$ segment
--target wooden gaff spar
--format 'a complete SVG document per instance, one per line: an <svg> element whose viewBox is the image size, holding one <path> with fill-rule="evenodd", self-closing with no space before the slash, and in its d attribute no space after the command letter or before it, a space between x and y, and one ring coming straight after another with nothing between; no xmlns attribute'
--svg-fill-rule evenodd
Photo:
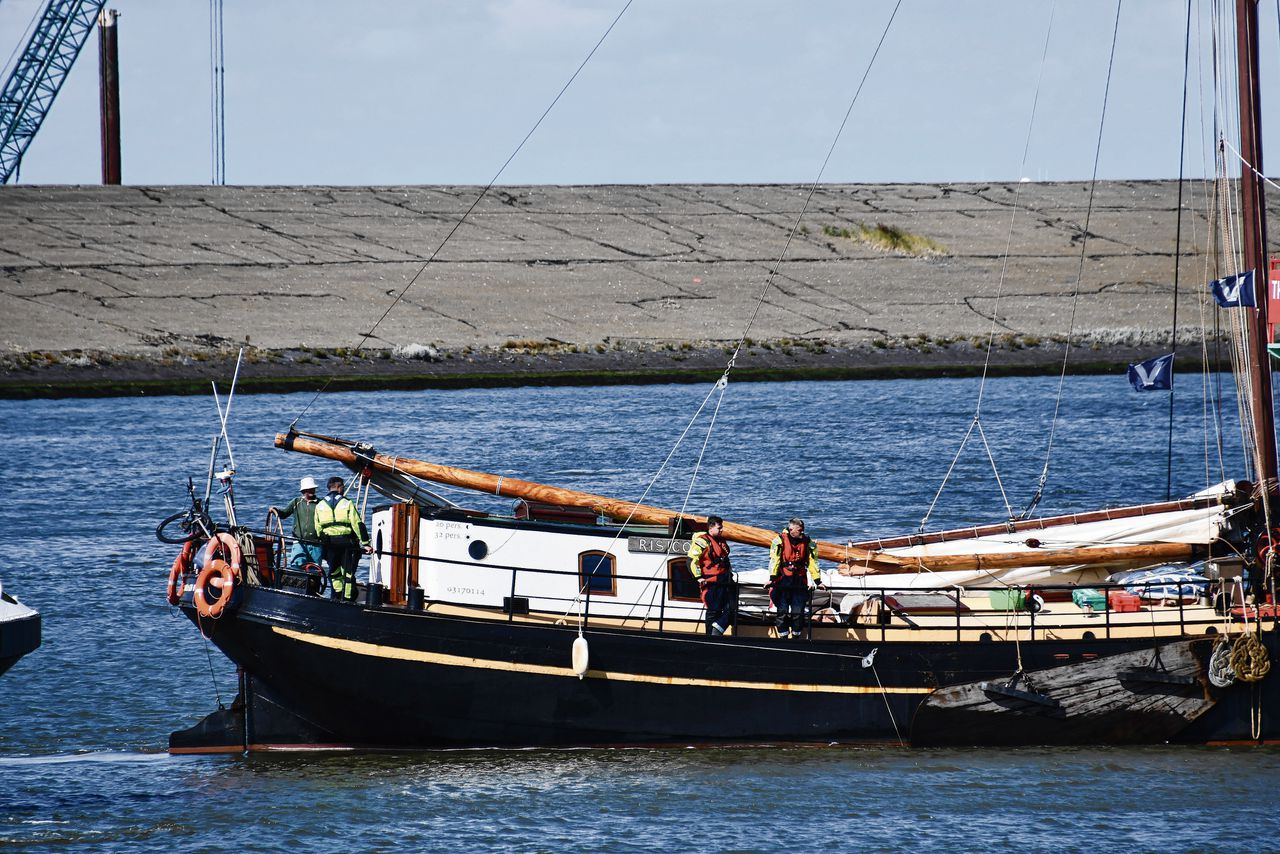
<svg viewBox="0 0 1280 854"><path fill-rule="evenodd" d="M276 447L331 459L357 470L367 464L387 472L399 472L431 481L485 493L556 505L582 507L620 521L629 520L646 524L666 524L682 515L674 511L527 481L386 454L357 454L354 443L328 437L292 433L276 435ZM884 574L929 571L977 571L1038 567L1128 563L1145 564L1196 558L1196 546L1185 543L1159 543L997 553L920 556L905 556L823 541L814 541L818 558L850 565L858 574ZM725 521L723 533L729 541L768 548L777 532ZM685 513L684 517L705 523L705 517Z"/></svg>

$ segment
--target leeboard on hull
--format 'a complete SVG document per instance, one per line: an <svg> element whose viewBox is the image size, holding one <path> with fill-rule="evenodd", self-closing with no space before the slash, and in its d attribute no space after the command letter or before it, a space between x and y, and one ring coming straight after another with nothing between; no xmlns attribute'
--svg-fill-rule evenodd
<svg viewBox="0 0 1280 854"><path fill-rule="evenodd" d="M269 590L250 590L236 610L206 628L215 644L248 673L246 707L269 710L258 727L251 715L243 732L222 738L231 750L270 744L380 748L756 743L1067 744L1154 743L1175 740L1194 720L1200 741L1248 739L1248 729L1233 719L1214 719L1219 699L1250 691L1240 685L1220 692L1201 683L1205 641L1099 640L1085 650L1078 642L1040 641L1020 645L1030 683L1060 702L1063 713L1026 712L1026 703L971 704L959 718L938 709L976 700L975 685L1008 683L1018 657L1012 644L897 643L890 645L768 641L587 629L592 667L584 680L572 675L569 654L576 628L444 617L389 608L370 609ZM216 747L218 724L213 721L204 732L175 733L173 744L181 753ZM1275 686L1263 683L1266 703L1280 702ZM861 662L875 648L874 671Z"/></svg>
<svg viewBox="0 0 1280 854"><path fill-rule="evenodd" d="M982 680L939 689L927 698L916 714L912 732L913 743L923 746L961 745L1084 744L1105 732L1109 744L1167 742L1216 704L1207 679L1208 639L1168 642L1154 648L1120 653L996 681Z"/></svg>

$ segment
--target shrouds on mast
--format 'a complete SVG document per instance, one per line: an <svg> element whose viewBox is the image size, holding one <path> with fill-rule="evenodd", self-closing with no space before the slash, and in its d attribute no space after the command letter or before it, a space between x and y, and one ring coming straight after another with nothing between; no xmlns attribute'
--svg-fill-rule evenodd
<svg viewBox="0 0 1280 854"><path fill-rule="evenodd" d="M496 183L509 165L533 135L597 51L635 0L627 1L589 52L508 157L466 210L402 289L368 331L363 334L354 351L359 352L374 335L378 327L400 302L442 250ZM296 425L318 398L333 381L332 374L293 420L289 427Z"/></svg>

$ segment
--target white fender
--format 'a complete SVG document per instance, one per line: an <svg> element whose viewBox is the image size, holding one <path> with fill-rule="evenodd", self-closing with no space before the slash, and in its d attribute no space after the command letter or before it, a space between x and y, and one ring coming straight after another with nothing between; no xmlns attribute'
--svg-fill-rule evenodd
<svg viewBox="0 0 1280 854"><path fill-rule="evenodd" d="M585 678L589 664L589 650L587 640L582 636L578 636L574 641L572 645L572 668L574 673L581 679Z"/></svg>

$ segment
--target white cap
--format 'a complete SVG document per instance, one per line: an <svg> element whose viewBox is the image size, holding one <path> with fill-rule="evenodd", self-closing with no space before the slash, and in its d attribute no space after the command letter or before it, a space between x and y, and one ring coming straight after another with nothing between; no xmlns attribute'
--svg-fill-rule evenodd
<svg viewBox="0 0 1280 854"><path fill-rule="evenodd" d="M313 490L318 489L318 485L314 478L310 477L305 477L301 479L299 489L300 491Z"/></svg>

